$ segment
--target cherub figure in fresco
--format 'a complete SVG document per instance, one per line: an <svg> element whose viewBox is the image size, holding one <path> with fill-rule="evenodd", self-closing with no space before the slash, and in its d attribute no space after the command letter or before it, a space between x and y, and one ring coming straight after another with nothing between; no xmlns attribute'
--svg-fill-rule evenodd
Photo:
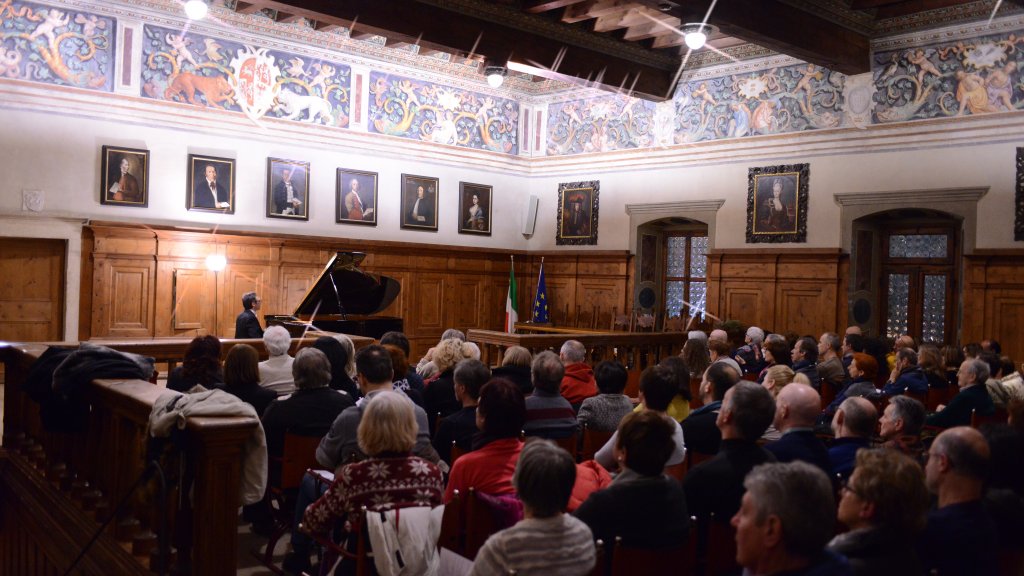
<svg viewBox="0 0 1024 576"><path fill-rule="evenodd" d="M966 108L973 114L992 112L997 111L989 102L989 96L983 79L977 73L968 73L960 69L955 75L958 81L958 86L956 92L956 98L960 105L957 113L960 117Z"/></svg>
<svg viewBox="0 0 1024 576"><path fill-rule="evenodd" d="M316 86L320 86L322 94L327 95L327 88L326 84L327 80L333 77L336 71L334 67L328 64L324 64L321 63L312 65L318 69L318 73L309 84L311 93Z"/></svg>
<svg viewBox="0 0 1024 576"><path fill-rule="evenodd" d="M927 57L926 52L922 49L918 49L913 51L908 51L906 58L908 62L915 65L918 69L917 78L918 84L923 85L925 77L930 74L940 78L942 74L938 69Z"/></svg>
<svg viewBox="0 0 1024 576"><path fill-rule="evenodd" d="M1013 75L1017 68L1016 62L1010 61L1001 68L996 68L991 71L985 81L988 97L990 102L993 107L998 106L1008 111L1016 109L1012 102L1013 87L1012 83Z"/></svg>
<svg viewBox="0 0 1024 576"><path fill-rule="evenodd" d="M562 112L568 116L570 121L570 125L579 125L583 123L579 113L578 104L576 103L567 103L562 107Z"/></svg>
<svg viewBox="0 0 1024 576"><path fill-rule="evenodd" d="M293 77L300 78L307 75L303 59L298 57L294 57L289 60L289 66L284 70L288 75Z"/></svg>
<svg viewBox="0 0 1024 576"><path fill-rule="evenodd" d="M771 133L775 124L774 108L775 104L770 100L764 100L756 107L752 114L752 120L751 124L754 131L764 134Z"/></svg>
<svg viewBox="0 0 1024 576"><path fill-rule="evenodd" d="M52 44L55 40L55 29L66 26L71 22L70 16L63 12L53 9L49 9L43 22L36 27L29 37L30 41L44 35Z"/></svg>
<svg viewBox="0 0 1024 576"><path fill-rule="evenodd" d="M803 75L794 88L793 93L798 95L802 92L806 93L803 99L798 99L798 104L805 115L811 115L812 111L812 101L814 94L814 87L812 84L812 80L822 81L824 73L813 64L809 63L803 72Z"/></svg>
<svg viewBox="0 0 1024 576"><path fill-rule="evenodd" d="M455 144L457 140L458 132L452 111L448 110L438 122L431 135L432 142L444 144Z"/></svg>
<svg viewBox="0 0 1024 576"><path fill-rule="evenodd" d="M188 46L192 42L182 34L178 35L172 34L165 34L165 41L172 47L176 55L177 65L179 69L182 67L183 61L187 61L195 67L199 67Z"/></svg>

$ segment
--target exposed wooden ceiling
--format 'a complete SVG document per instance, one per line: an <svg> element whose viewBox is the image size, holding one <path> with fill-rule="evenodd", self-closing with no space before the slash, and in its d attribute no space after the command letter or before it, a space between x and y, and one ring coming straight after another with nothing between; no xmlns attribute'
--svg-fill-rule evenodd
<svg viewBox="0 0 1024 576"><path fill-rule="evenodd" d="M671 97L687 49L677 28L687 23L706 21L715 28L704 50L726 50L751 43L850 75L870 71L869 44L874 22L966 5L978 5L982 10L993 3L987 0L647 0L237 0L235 10L246 14L262 10L283 23L307 18L317 28L346 27L355 38L370 35L384 36L390 44L418 44L422 50L439 50L501 64L510 61L524 66L537 77L579 81L611 91L624 91L658 102ZM1007 4L1023 4L1024 0L1007 0Z"/></svg>

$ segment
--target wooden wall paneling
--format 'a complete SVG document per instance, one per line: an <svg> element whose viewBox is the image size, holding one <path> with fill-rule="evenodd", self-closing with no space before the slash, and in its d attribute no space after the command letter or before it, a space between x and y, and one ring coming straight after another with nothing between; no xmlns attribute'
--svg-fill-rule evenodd
<svg viewBox="0 0 1024 576"><path fill-rule="evenodd" d="M418 336L428 334L435 334L439 335L446 329L445 320L444 304L446 295L445 288L445 273L422 273L415 276L408 287L411 294L409 299L410 309L405 316L406 331Z"/></svg>
<svg viewBox="0 0 1024 576"><path fill-rule="evenodd" d="M486 279L483 275L455 274L448 274L446 280L446 290L449 300L445 302L447 310L447 326L456 328L465 331L471 328L484 328L486 315L487 299L485 293Z"/></svg>
<svg viewBox="0 0 1024 576"><path fill-rule="evenodd" d="M21 341L63 340L64 296L64 271L66 267L66 242L62 240L52 240L7 238L0 240L0 340Z"/></svg>
<svg viewBox="0 0 1024 576"><path fill-rule="evenodd" d="M830 287L812 284L780 282L776 289L776 318L773 326L776 331L784 333L793 332L799 335L815 334L820 335L824 326L834 327L834 294Z"/></svg>
<svg viewBox="0 0 1024 576"><path fill-rule="evenodd" d="M279 269L279 279L277 291L277 298L274 302L264 303L263 312L267 314L292 314L298 306L322 269L322 267L302 266L291 264L282 264Z"/></svg>
<svg viewBox="0 0 1024 576"><path fill-rule="evenodd" d="M93 314L93 293L95 286L93 263L95 242L93 231L87 227L83 227L82 234L82 247L80 257L81 280L79 284L79 310L78 341L88 340L92 332Z"/></svg>
<svg viewBox="0 0 1024 576"><path fill-rule="evenodd" d="M204 267L194 263L161 263L168 269L169 297L161 302L167 304L164 310L167 320L158 336L193 336L205 333L215 333L217 281L215 274Z"/></svg>
<svg viewBox="0 0 1024 576"><path fill-rule="evenodd" d="M96 274L105 280L97 286L101 289L96 293L95 301L105 303L93 319L99 323L97 331L105 337L123 338L153 337L154 331L154 317L153 284L155 273L155 263L151 256L142 258L128 257L99 257L96 263Z"/></svg>
<svg viewBox="0 0 1024 576"><path fill-rule="evenodd" d="M979 342L984 339L993 338L1000 342L1003 352L1019 364L1024 358L1024 339L1019 328L1024 322L1024 279L1019 272L1024 266L1024 250L983 250L964 257L964 275L962 299L962 323L960 343Z"/></svg>

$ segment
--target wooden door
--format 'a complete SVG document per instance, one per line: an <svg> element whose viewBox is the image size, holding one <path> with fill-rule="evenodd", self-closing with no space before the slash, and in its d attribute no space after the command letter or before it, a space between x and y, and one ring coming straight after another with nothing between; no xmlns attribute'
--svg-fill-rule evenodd
<svg viewBox="0 0 1024 576"><path fill-rule="evenodd" d="M58 341L63 339L64 293L66 253L66 240L0 238L0 340L13 341Z"/></svg>

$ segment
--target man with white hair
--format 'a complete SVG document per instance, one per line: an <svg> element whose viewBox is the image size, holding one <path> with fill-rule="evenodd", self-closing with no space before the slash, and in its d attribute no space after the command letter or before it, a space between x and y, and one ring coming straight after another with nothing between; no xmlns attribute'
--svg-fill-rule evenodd
<svg viewBox="0 0 1024 576"><path fill-rule="evenodd" d="M961 365L957 373L958 383L960 391L950 402L948 406L939 406L936 412L926 418L925 425L943 428L970 425L972 411L982 416L991 415L994 411L994 405L985 385L990 375L989 365L981 359L966 359Z"/></svg>
<svg viewBox="0 0 1024 576"><path fill-rule="evenodd" d="M765 335L764 330L756 326L752 326L746 330L745 339L745 345L738 349L735 356L736 361L743 367L743 373L749 373L758 374L764 366L764 360L761 348L764 341Z"/></svg>
<svg viewBox="0 0 1024 576"><path fill-rule="evenodd" d="M597 395L598 391L593 370L585 361L586 357L586 347L577 340L567 340L560 349L559 357L564 366L564 375L561 382L560 394L577 410L584 400Z"/></svg>
<svg viewBox="0 0 1024 576"><path fill-rule="evenodd" d="M291 343L291 337L287 330L280 326L270 326L263 335L263 341L269 355L268 359L259 363L260 386L274 391L279 395L291 394L295 388L292 374L293 358L287 354Z"/></svg>

